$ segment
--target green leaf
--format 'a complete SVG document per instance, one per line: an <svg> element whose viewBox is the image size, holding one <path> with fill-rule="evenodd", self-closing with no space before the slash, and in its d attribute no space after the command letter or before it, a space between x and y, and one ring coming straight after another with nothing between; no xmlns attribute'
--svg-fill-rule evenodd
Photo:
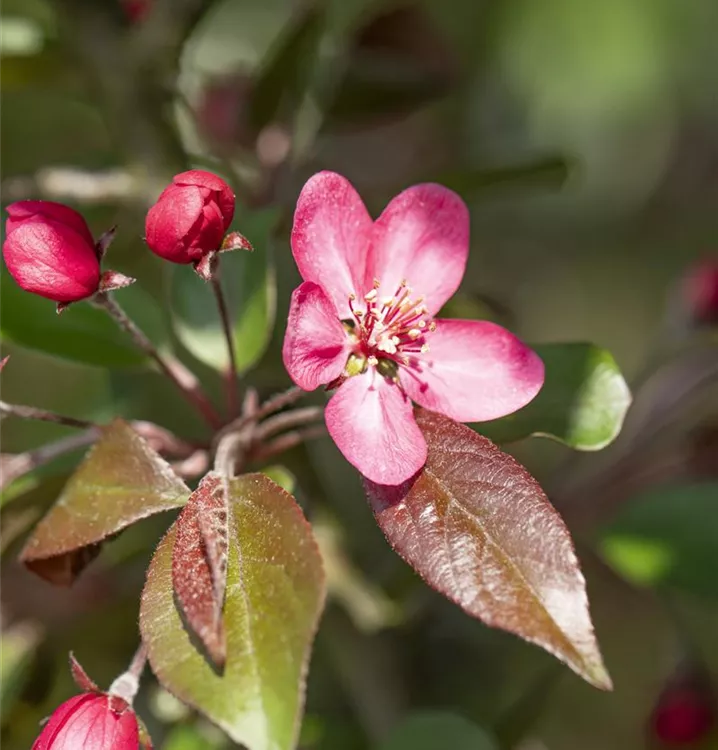
<svg viewBox="0 0 718 750"><path fill-rule="evenodd" d="M261 473L230 479L230 523L227 586L224 611L227 657L223 672L214 670L199 651L184 626L172 588L172 557L178 533L174 524L159 545L151 563L140 605L140 627L152 669L164 687L222 728L235 741L253 750L284 750L295 746L303 703L304 681L311 645L324 601L325 586L321 560L311 529L293 498Z"/></svg>
<svg viewBox="0 0 718 750"><path fill-rule="evenodd" d="M55 312L55 303L24 291L18 287L7 272L3 269L0 280L0 332L5 340L69 360L104 367L121 367L141 365L147 361L145 356L137 350L132 341L105 313L84 301L71 305L60 316ZM151 296L136 284L117 293L116 299L156 345L162 345L170 338L163 314Z"/></svg>
<svg viewBox="0 0 718 750"><path fill-rule="evenodd" d="M423 470L400 486L381 486L364 480L366 490L379 525L396 551L436 590L488 625L509 631L542 647L569 665L575 672L596 687L609 690L612 684L603 664L590 619L584 581L568 530L536 481L515 459L469 428L438 414L418 409L416 420L427 442L428 456Z"/></svg>
<svg viewBox="0 0 718 750"><path fill-rule="evenodd" d="M497 746L490 736L482 729L461 716L443 711L426 711L412 714L394 729L386 740L379 746L381 750L438 750L438 748L449 748L453 750L497 750Z"/></svg>
<svg viewBox="0 0 718 750"><path fill-rule="evenodd" d="M97 554L102 541L137 521L157 513L179 507L187 501L191 491L172 471L170 467L128 424L118 419L103 430L103 434L70 479L53 507L37 526L20 555L21 561L31 570L56 585L70 585L81 571Z"/></svg>
<svg viewBox="0 0 718 750"><path fill-rule="evenodd" d="M550 156L526 163L490 169L458 170L431 176L432 180L441 183L467 198L486 192L493 192L499 189L507 189L511 190L542 187L558 189L564 185L571 173L573 165L564 158L557 156Z"/></svg>
<svg viewBox="0 0 718 750"><path fill-rule="evenodd" d="M718 546L718 483L704 483L654 488L640 495L622 507L612 522L600 534L600 550L605 560L621 575L634 584L643 587L665 587L682 589L702 595L718 596L718 582L716 578L716 550Z"/></svg>
<svg viewBox="0 0 718 750"><path fill-rule="evenodd" d="M223 253L219 256L220 278L227 301L231 318L239 373L244 373L259 361L269 342L274 324L276 301L276 284L272 253L272 235L278 219L277 211L272 209L250 215L241 222L241 230L254 246L254 252L238 251ZM228 367L227 347L211 285L203 283L189 267L178 266L173 268L170 293L176 333L183 345L199 360L220 371L226 371Z"/></svg>
<svg viewBox="0 0 718 750"><path fill-rule="evenodd" d="M498 443L515 441L532 435L551 438L578 450L590 451L604 448L616 438L620 431L631 400L630 391L615 361L610 353L591 344L580 343L538 345L534 348L544 362L546 369L545 383L537 397L524 408L504 418L476 425L477 431Z"/></svg>

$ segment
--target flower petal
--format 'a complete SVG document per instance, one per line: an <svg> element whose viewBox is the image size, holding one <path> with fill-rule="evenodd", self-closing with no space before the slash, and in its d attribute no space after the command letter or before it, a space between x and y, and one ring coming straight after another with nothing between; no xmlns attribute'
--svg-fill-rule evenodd
<svg viewBox="0 0 718 750"><path fill-rule="evenodd" d="M419 471L426 461L427 451L425 440L414 419L412 406L397 384L387 380L370 368L366 373L349 378L329 401L325 411L325 418L330 435L345 458L370 480L379 484L394 485L402 483Z"/></svg>
<svg viewBox="0 0 718 750"><path fill-rule="evenodd" d="M400 377L405 390L416 403L428 409L439 412L455 420L464 422L485 421L502 417L524 407L538 394L544 382L544 365L538 355L507 330L489 321L449 320L436 320L437 329L426 338L431 351L423 356L418 369L400 368Z"/></svg>
<svg viewBox="0 0 718 750"><path fill-rule="evenodd" d="M287 326L283 347L283 358L285 366L292 379L300 388L310 391L337 378L343 371L350 353L351 343L347 334L337 317L333 304L319 285L311 282L305 282L294 291L291 300Z"/></svg>
<svg viewBox="0 0 718 750"><path fill-rule="evenodd" d="M28 219L36 217L47 222L58 222L75 230L90 246L94 246L95 243L90 230L83 216L73 209L66 205L51 201L37 201L29 200L16 202L7 206L6 210L9 217L6 224L6 234L8 234Z"/></svg>
<svg viewBox="0 0 718 750"><path fill-rule="evenodd" d="M292 251L300 273L305 281L312 281L322 286L332 300L342 319L349 317L348 296L353 292L360 298L368 289L363 288L368 248L372 226L372 221L361 199L351 184L340 175L330 172L320 172L312 177L303 188L297 202L291 239Z"/></svg>
<svg viewBox="0 0 718 750"><path fill-rule="evenodd" d="M469 250L469 216L467 207L458 195L445 187L434 184L423 184L406 189L392 200L375 223L368 272L381 281L380 296L389 296L394 294L402 280L406 279L413 292L413 297L423 296L430 313L435 314L457 289L464 275Z"/></svg>

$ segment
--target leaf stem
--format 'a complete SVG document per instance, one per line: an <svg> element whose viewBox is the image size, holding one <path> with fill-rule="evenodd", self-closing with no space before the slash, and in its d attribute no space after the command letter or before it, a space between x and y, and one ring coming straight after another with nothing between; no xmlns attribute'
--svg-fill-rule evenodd
<svg viewBox="0 0 718 750"><path fill-rule="evenodd" d="M219 276L219 264L211 279L211 283L215 296L221 322L227 345L229 364L227 375L228 383L228 391L227 395L229 416L233 418L237 416L239 404L238 391L238 376L236 360L236 352L230 319L228 307Z"/></svg>
<svg viewBox="0 0 718 750"><path fill-rule="evenodd" d="M194 406L211 427L216 429L221 426L221 420L211 403L202 390L196 376L174 357L161 354L143 332L128 316L116 301L108 294L97 294L93 300L96 305L106 311L120 327L130 335L138 347L147 355L153 359L163 374L173 382L188 402Z"/></svg>
<svg viewBox="0 0 718 750"><path fill-rule="evenodd" d="M17 404L10 404L0 400L0 414L4 416L12 416L25 419L36 420L53 423L76 428L86 429L98 427L95 423L89 421L63 415L39 408Z"/></svg>

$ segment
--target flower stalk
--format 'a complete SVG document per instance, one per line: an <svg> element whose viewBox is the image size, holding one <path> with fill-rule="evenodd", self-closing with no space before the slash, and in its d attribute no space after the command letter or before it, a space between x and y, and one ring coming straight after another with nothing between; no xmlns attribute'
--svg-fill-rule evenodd
<svg viewBox="0 0 718 750"><path fill-rule="evenodd" d="M219 268L213 275L210 282L214 293L226 342L229 363L226 375L227 379L227 394L228 410L230 418L236 417L239 409L238 376L236 357L236 351L227 302L221 284L219 276Z"/></svg>

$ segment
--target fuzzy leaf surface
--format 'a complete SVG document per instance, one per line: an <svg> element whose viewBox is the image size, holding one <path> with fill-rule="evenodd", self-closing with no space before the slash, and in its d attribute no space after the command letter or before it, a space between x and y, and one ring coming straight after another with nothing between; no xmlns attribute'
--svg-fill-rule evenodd
<svg viewBox="0 0 718 750"><path fill-rule="evenodd" d="M225 484L219 475L210 472L202 481L180 514L175 525L177 537L173 550L172 567L173 588L189 625L201 640L214 664L222 668L226 658L226 643L222 612L226 587L228 547L228 502Z"/></svg>
<svg viewBox="0 0 718 750"><path fill-rule="evenodd" d="M585 584L569 532L534 478L517 461L470 428L434 413L419 409L416 419L428 444L428 459L424 468L404 484L396 486L377 485L365 480L365 487L378 522L394 549L434 588L487 625L503 629L541 646L562 660L589 683L607 690L612 686L603 664L589 614Z"/></svg>
<svg viewBox="0 0 718 750"><path fill-rule="evenodd" d="M103 434L68 481L57 501L33 532L20 556L21 561L31 570L56 585L70 585L81 571L97 555L101 542L137 521L160 512L179 507L187 501L191 490L176 476L167 462L156 453L127 423L119 419L103 429Z"/></svg>
<svg viewBox="0 0 718 750"><path fill-rule="evenodd" d="M223 615L226 635L226 663L220 671L206 660L183 624L172 586L172 556L177 538L177 525L173 525L158 547L150 565L140 608L140 628L152 668L163 686L222 728L235 741L252 750L287 750L295 746L303 704L305 674L313 640L324 601L325 584L321 558L310 527L292 496L261 474L251 474L229 480L229 538L227 584Z"/></svg>

